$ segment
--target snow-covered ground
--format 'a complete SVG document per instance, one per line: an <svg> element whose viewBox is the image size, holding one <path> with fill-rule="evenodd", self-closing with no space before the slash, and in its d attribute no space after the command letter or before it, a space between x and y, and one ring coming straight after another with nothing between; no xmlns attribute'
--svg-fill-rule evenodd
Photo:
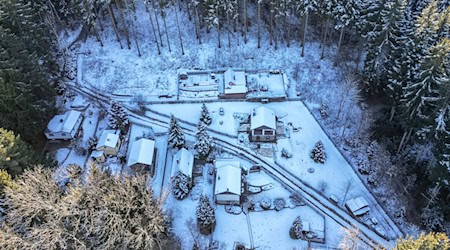
<svg viewBox="0 0 450 250"><path fill-rule="evenodd" d="M300 57L301 47L293 40L290 47L282 46L277 50L263 39L261 49L257 49L256 31L251 29L248 43L244 44L240 35L232 34L232 48L225 47L226 39L222 40L222 49L217 49L216 32L202 33L202 43L198 44L195 38L193 22L189 21L185 12L179 14L185 51L185 55L181 55L173 8L167 10L167 30L161 29L169 35L172 52L168 51L167 41L163 38L164 45L161 55L158 55L149 24L147 13L138 2L135 26L142 55L139 57L134 42L131 49L121 49L110 24L99 34L103 42L103 47L91 36L80 46L77 64L78 84L125 101L135 102L135 96L147 101L160 100L159 95L176 95L178 91L177 80L178 70L194 68L207 69L241 68L246 69L281 69L286 72L290 83L288 90L289 97L300 97L310 109L314 110L325 102L330 108L331 135L340 137L341 127L348 127L346 135L356 134L357 121L361 120L361 111L355 99L342 99L347 87L342 83L343 69L333 65L334 53L327 48L326 59L320 60L321 49L318 42L306 42L305 57ZM290 138L279 140L275 148L274 160L315 188L320 189L322 181L328 186L324 191L325 197L333 194L342 200L343 187L347 181L352 180L353 186L347 194L347 199L368 193L358 177L301 102L284 102L265 105L276 111L285 125L290 122L301 130L295 133L290 128ZM255 246L264 249L303 249L306 242L291 240L287 232L294 218L299 215L310 219L312 227L321 223L314 211L306 206L278 211L251 212L249 216ZM173 219L174 232L181 238L184 249L190 249L196 236L204 243L208 239L198 236L195 219L195 210L200 193L212 194L212 181L207 178L195 186L188 198L178 202L169 194L165 204ZM158 152L155 179L150 183L156 195L164 197L169 189L168 176L171 164L171 153L166 150L166 136L167 128L134 123L131 128L128 144L143 136L154 136ZM224 206L216 206L217 226L211 238L220 242L222 248L230 249L237 240L249 246L251 242L247 218L243 214L233 215L225 212ZM211 129L237 137L237 124L233 113L250 113L252 108L262 106L257 103L231 102L216 102L207 104L213 119ZM172 113L178 118L197 124L202 104L185 104L173 104L147 105L148 108L168 115ZM97 107L88 123L82 123L85 131L81 140L83 146L94 133L98 138L107 125L106 119L99 120L99 111ZM268 195L273 198L280 196L287 198L291 193L262 172L260 180L251 173L249 181L275 183L275 188L254 196ZM337 247L340 237L341 226L331 219L326 217L326 244L320 247ZM86 157L77 155L74 149L63 148L57 151L57 159L61 161L61 170L70 163L85 164ZM324 142L327 159L324 164L314 163L308 155L318 139ZM280 157L282 147L293 152L293 158L287 159ZM339 119L335 118L342 104L345 110ZM84 102L76 98L71 104L73 108ZM187 225L192 219L194 227L191 231ZM222 107L226 110L223 116L217 111ZM268 37L267 30L263 28L262 37ZM123 166L117 164L114 173ZM249 10L251 19L255 11ZM126 48L123 35L121 41ZM111 22L105 17L105 23ZM145 114L151 116L151 111Z"/></svg>

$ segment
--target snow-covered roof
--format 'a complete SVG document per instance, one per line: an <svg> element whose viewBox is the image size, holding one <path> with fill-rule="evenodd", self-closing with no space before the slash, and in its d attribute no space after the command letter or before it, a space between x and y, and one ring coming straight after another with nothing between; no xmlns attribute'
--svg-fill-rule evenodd
<svg viewBox="0 0 450 250"><path fill-rule="evenodd" d="M235 71L231 69L228 69L224 74L224 93L227 94L238 94L247 93L246 81L245 76L245 72L243 71Z"/></svg>
<svg viewBox="0 0 450 250"><path fill-rule="evenodd" d="M239 162L229 162L216 161L216 172L215 191L215 195L219 194L228 193L239 195L241 195L241 170Z"/></svg>
<svg viewBox="0 0 450 250"><path fill-rule="evenodd" d="M192 177L193 168L194 156L190 151L184 148L183 148L177 152L174 156L172 166L172 176L174 176L175 175L177 171L179 171L186 175L190 177Z"/></svg>
<svg viewBox="0 0 450 250"><path fill-rule="evenodd" d="M347 208L351 211L353 215L357 216L362 215L368 212L371 209L367 206L369 205L367 201L362 197L358 197L347 201L346 204Z"/></svg>
<svg viewBox="0 0 450 250"><path fill-rule="evenodd" d="M129 155L127 163L127 166L131 166L135 164L141 164L152 165L153 157L154 153L155 141L144 138L143 138L133 142Z"/></svg>
<svg viewBox="0 0 450 250"><path fill-rule="evenodd" d="M103 154L104 156L104 152L102 151L94 150L91 155L92 157L97 158L102 156Z"/></svg>
<svg viewBox="0 0 450 250"><path fill-rule="evenodd" d="M96 149L103 147L115 148L117 145L119 141L119 132L115 130L104 130L101 135L97 144Z"/></svg>
<svg viewBox="0 0 450 250"><path fill-rule="evenodd" d="M253 109L251 115L251 130L253 130L261 127L264 126L268 127L272 129L276 129L276 119L275 112L272 110L265 107L258 107L260 108Z"/></svg>
<svg viewBox="0 0 450 250"><path fill-rule="evenodd" d="M63 114L57 115L56 115L52 118L48 124L47 128L49 132L63 132L70 133L73 129L76 124L77 121L81 115L81 112L73 110L70 110Z"/></svg>

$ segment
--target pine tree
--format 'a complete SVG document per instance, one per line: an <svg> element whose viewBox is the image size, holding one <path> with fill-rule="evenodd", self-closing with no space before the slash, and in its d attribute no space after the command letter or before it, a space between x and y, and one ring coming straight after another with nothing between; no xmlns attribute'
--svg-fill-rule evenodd
<svg viewBox="0 0 450 250"><path fill-rule="evenodd" d="M411 128L421 129L426 133L430 132L429 127L435 118L438 111L439 103L446 99L442 95L441 88L449 83L449 77L447 74L446 65L448 65L450 49L450 40L444 38L440 43L432 47L422 61L419 68L420 72L416 81L405 87L403 100L407 116L410 122L408 125Z"/></svg>
<svg viewBox="0 0 450 250"><path fill-rule="evenodd" d="M212 139L208 133L204 130L200 130L198 134L198 139L194 146L195 149L197 154L196 157L200 159L206 160L208 159L213 148L213 144Z"/></svg>
<svg viewBox="0 0 450 250"><path fill-rule="evenodd" d="M1 199L5 188L8 187L10 187L10 189L13 185L12 177L4 170L0 169L0 199ZM0 209L1 211L1 207Z"/></svg>
<svg viewBox="0 0 450 250"><path fill-rule="evenodd" d="M190 177L184 174L180 171L178 171L175 175L171 177L172 191L175 198L179 200L182 200L187 197L192 187L192 181Z"/></svg>
<svg viewBox="0 0 450 250"><path fill-rule="evenodd" d="M210 117L209 111L205 104L203 102L202 108L200 121L202 122L206 125L210 125L212 122L211 115Z"/></svg>
<svg viewBox="0 0 450 250"><path fill-rule="evenodd" d="M171 118L169 132L169 137L168 141L169 145L171 145L172 148L182 148L185 144L185 139L183 134L182 134L180 126L179 126L176 118L172 115Z"/></svg>
<svg viewBox="0 0 450 250"><path fill-rule="evenodd" d="M0 169L5 170L12 176L16 176L22 173L26 169L38 163L37 157L32 149L26 142L22 141L20 136L15 136L13 132L0 128Z"/></svg>
<svg viewBox="0 0 450 250"><path fill-rule="evenodd" d="M296 239L301 239L303 238L302 225L302 221L300 216L299 216L294 219L296 220L294 220L290 230L290 234L291 238Z"/></svg>
<svg viewBox="0 0 450 250"><path fill-rule="evenodd" d="M326 158L326 155L324 149L323 143L320 141L318 141L315 145L310 154L310 156L315 162L320 163L324 163Z"/></svg>
<svg viewBox="0 0 450 250"><path fill-rule="evenodd" d="M107 116L109 128L110 127L114 129L119 129L122 131L124 131L128 125L129 124L128 115L125 109L120 103L113 101L112 100L110 107L108 111L108 116Z"/></svg>
<svg viewBox="0 0 450 250"><path fill-rule="evenodd" d="M432 250L442 250L450 248L450 240L446 234L442 233L436 233L432 232L427 234L422 234L415 239L413 237L409 237L404 239L398 239L396 245L393 250L419 250L423 249Z"/></svg>
<svg viewBox="0 0 450 250"><path fill-rule="evenodd" d="M211 205L209 199L206 195L202 195L199 200L199 203L196 211L197 221L200 227L200 232L204 234L211 234L214 229L216 221L215 217L215 213L214 209Z"/></svg>
<svg viewBox="0 0 450 250"><path fill-rule="evenodd" d="M337 62L339 58L340 54L340 50L345 31L346 28L354 26L357 18L359 15L359 8L357 0L345 0L341 1L335 1L334 6L331 12L333 17L339 22L334 28L340 30L340 34L337 49L335 62Z"/></svg>
<svg viewBox="0 0 450 250"><path fill-rule="evenodd" d="M20 1L3 0L1 4L0 21L0 94L0 127L12 130L22 135L25 140L33 142L38 134L44 130L48 113L53 108L55 91L52 85L52 75L57 69L51 54L53 33L49 31L44 18L46 14L42 4L36 1Z"/></svg>

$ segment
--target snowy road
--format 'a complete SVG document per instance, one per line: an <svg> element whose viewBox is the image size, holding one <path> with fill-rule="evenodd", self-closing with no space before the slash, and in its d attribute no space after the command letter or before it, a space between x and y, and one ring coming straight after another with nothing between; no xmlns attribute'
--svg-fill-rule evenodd
<svg viewBox="0 0 450 250"><path fill-rule="evenodd" d="M243 157L256 163L262 165L265 170L270 174L295 192L299 192L308 204L316 208L328 216L342 226L349 229L358 228L361 232L360 236L361 240L374 247L378 245L386 247L392 247L397 237L403 236L398 228L392 228L387 232L392 240L387 240L376 233L370 228L354 218L341 208L332 203L306 184L300 179L282 167L266 160L245 148L234 145L235 139L236 138L217 131L209 131L212 137L215 139L215 143L228 151L239 154ZM146 126L158 125L164 127L169 127L169 116L160 114L156 112L151 112L152 116L148 117L137 114L135 111L128 107L130 119L130 121ZM99 102L109 105L110 101L110 97L87 88L80 88L77 86L70 86L76 91ZM195 135L196 125L184 122L180 119L180 124L186 133L191 135ZM377 213L385 218L384 211ZM389 227L393 224L387 223Z"/></svg>

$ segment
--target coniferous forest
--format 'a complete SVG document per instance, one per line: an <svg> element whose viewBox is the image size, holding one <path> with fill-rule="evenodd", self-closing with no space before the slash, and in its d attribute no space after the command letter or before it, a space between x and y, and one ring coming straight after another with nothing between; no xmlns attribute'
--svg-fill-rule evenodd
<svg viewBox="0 0 450 250"><path fill-rule="evenodd" d="M305 44L313 40L321 44L320 57L331 59L335 65L351 65L367 106L382 106L381 113L371 126L372 137L388 152L388 171L397 195L406 197L410 204L407 212L410 222L427 231L450 233L450 144L450 2L446 0L174 0L33 0L0 0L0 190L2 214L0 245L8 248L34 249L33 244L41 244L45 249L113 247L154 248L167 246L166 218L160 214L149 216L154 211L160 211L157 203L144 198L148 191L143 190L139 179L123 180L124 187L118 187L108 176L95 172L88 175L90 185L99 192L107 192L91 178L97 178L113 188L116 197L133 190L138 198L132 202L150 204L147 208L128 208L131 214L144 212L157 224L154 234L129 241L121 236L107 237L108 231L99 231L100 224L88 224L89 217L104 212L90 207L86 203L103 204L91 190L81 186L76 177L69 178L64 190L68 195L57 199L56 203L79 215L76 219L59 215L65 211L54 206L43 209L41 214L32 214L32 209L23 202L28 199L37 206L43 206L60 194L46 169L55 165L43 151L43 132L50 117L56 113L55 99L67 76L60 59L73 44L91 38L95 39L103 46L102 34L105 26L113 26L116 42L124 49L134 48L141 55L141 40L136 38L135 17L137 4L144 4L150 18L147 25L151 35L149 40L155 56L176 46L180 48L182 58L190 43L203 43L205 33L217 35L217 48L232 48L236 46L233 37L240 36L244 44L255 38L259 49L265 41L276 49L292 46L293 40L299 44L298 54L291 56L300 58L309 53ZM174 8L177 14L177 29L183 29L183 23L178 22L178 15L185 14L193 24L193 41L187 42L180 34L171 37L164 32L168 8ZM406 239L399 243L398 249L419 249L418 245L434 244L425 237L442 237L442 234L423 236L416 245ZM24 194L41 185L49 185L49 194L38 194L32 199ZM78 30L75 41L61 47L59 36ZM127 196L118 204L103 203L113 208L109 218L120 212L120 207L135 198ZM70 199L86 206L79 208L70 207ZM73 230L78 225L87 225L82 231ZM41 223L47 225L52 232L40 228ZM114 228L116 225L108 224L111 230L134 230ZM91 230L99 240L92 240L93 235L83 230ZM33 170L42 180L33 179ZM331 47L336 51L333 55L327 52ZM349 52L356 56L350 58L345 56ZM122 217L123 222L133 219ZM50 222L57 219L61 224ZM155 228L142 228L149 231Z"/></svg>

